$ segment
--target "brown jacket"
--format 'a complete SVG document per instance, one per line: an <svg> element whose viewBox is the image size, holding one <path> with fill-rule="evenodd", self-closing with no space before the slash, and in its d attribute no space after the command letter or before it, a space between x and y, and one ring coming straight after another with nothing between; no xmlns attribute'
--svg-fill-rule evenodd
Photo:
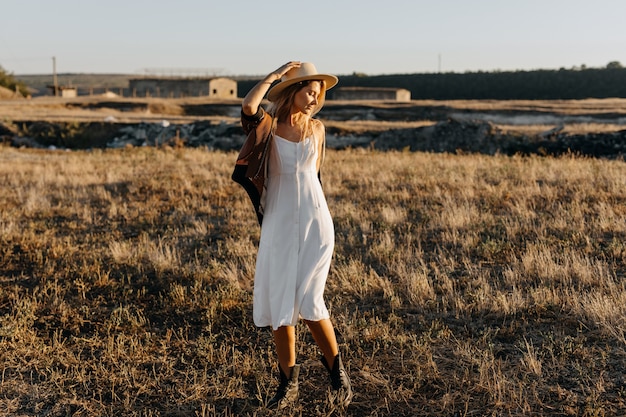
<svg viewBox="0 0 626 417"><path fill-rule="evenodd" d="M243 129L247 136L237 159L234 171L231 177L234 181L242 185L248 194L256 213L259 224L262 225L263 215L263 210L262 199L265 186L269 153L273 139L272 130L273 118L262 109L260 106L259 109L255 115L251 116L241 113L241 121ZM320 171L318 169L318 177L321 183ZM322 153L322 160L325 148L325 144Z"/></svg>

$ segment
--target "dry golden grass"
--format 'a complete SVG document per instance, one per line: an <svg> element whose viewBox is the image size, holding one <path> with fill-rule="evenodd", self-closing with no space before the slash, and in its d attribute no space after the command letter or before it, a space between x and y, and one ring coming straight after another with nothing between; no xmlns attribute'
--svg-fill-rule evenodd
<svg viewBox="0 0 626 417"><path fill-rule="evenodd" d="M559 133L574 135L579 135L599 133L611 133L626 130L624 125L607 123L569 123L563 125ZM557 127L557 126L553 124L549 125L545 124L521 125L499 124L493 124L499 129L504 132L511 134L534 135L545 133Z"/></svg>
<svg viewBox="0 0 626 417"><path fill-rule="evenodd" d="M421 120L411 121L388 121L372 120L374 121L364 120L347 121L343 120L339 121L326 120L324 123L327 128L335 128L344 131L348 131L355 134L359 134L371 132L377 132L386 131L392 129L415 129L430 126L437 122Z"/></svg>
<svg viewBox="0 0 626 417"><path fill-rule="evenodd" d="M504 157L350 150L329 152L323 178L336 229L336 251L326 294L357 396L345 414L356 416L541 416L605 416L622 414L626 408L626 166L625 162L574 158ZM213 153L198 149L135 149L82 152L46 152L0 147L0 364L0 414L16 416L155 416L270 415L258 403L275 389L274 356L270 331L252 326L251 292L259 230L244 191L229 179L235 153ZM326 379L317 350L305 330L299 326L299 361L303 364L301 415L331 415L325 399Z"/></svg>
<svg viewBox="0 0 626 417"><path fill-rule="evenodd" d="M463 109L491 111L513 110L520 111L547 112L555 112L561 114L573 115L582 113L589 114L607 113L620 114L626 114L626 98L605 98L601 99L591 98L587 99L573 100L418 100L413 102L423 105L446 106L457 109Z"/></svg>
<svg viewBox="0 0 626 417"><path fill-rule="evenodd" d="M200 120L239 122L238 117L211 116L199 115L184 115L183 106L190 105L198 105L216 103L239 106L242 100L219 100L204 98L169 99L157 98L133 98L90 96L82 96L75 98L65 98L44 96L28 100L0 100L0 122L7 121L90 122L99 122L112 117L119 123L134 123L166 119L174 123L191 123Z"/></svg>

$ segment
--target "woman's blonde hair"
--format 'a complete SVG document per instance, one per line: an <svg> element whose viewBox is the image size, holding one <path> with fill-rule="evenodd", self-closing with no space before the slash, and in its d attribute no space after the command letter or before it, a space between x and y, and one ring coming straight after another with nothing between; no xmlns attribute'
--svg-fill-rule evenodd
<svg viewBox="0 0 626 417"><path fill-rule="evenodd" d="M307 86L312 82L320 82L320 92L317 101L317 105L312 112L311 117L315 116L320 111L324 104L326 92L326 83L322 80L307 80L292 85L286 88L280 94L270 105L268 110L269 114L273 116L276 121L281 120L285 120L289 115L290 110L294 102L295 96L301 89Z"/></svg>

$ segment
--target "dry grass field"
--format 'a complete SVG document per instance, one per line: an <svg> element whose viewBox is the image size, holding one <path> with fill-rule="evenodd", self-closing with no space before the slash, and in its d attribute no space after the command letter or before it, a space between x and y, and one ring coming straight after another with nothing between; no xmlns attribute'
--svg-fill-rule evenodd
<svg viewBox="0 0 626 417"><path fill-rule="evenodd" d="M332 410L325 400L326 378L315 347L304 328L299 326L299 362L303 365L300 416L614 416L626 413L626 162L579 158L512 157L347 150L329 152L322 179L336 227L336 250L326 295L357 397L346 411ZM243 189L229 179L235 154L193 149L142 148L104 151L50 152L0 147L0 415L16 416L267 416L261 402L275 389L275 362L270 330L254 328L251 315L251 293L259 229Z"/></svg>

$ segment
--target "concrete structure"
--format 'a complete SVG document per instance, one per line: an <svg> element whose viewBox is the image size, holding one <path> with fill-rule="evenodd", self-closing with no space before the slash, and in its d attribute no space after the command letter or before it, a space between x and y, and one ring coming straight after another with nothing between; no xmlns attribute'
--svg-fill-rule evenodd
<svg viewBox="0 0 626 417"><path fill-rule="evenodd" d="M332 91L332 99L337 100L359 100L394 101L406 102L411 100L411 94L409 90L398 88L386 88L364 87L340 87L330 91Z"/></svg>
<svg viewBox="0 0 626 417"><path fill-rule="evenodd" d="M78 96L77 88L76 87L66 86L59 86L49 85L48 87L51 91L51 95L66 98L74 98Z"/></svg>
<svg viewBox="0 0 626 417"><path fill-rule="evenodd" d="M207 96L213 98L237 98L237 82L231 79L219 77L213 78L175 78L156 77L152 78L139 78L129 80L130 95L138 97L156 97L171 98L192 97Z"/></svg>

